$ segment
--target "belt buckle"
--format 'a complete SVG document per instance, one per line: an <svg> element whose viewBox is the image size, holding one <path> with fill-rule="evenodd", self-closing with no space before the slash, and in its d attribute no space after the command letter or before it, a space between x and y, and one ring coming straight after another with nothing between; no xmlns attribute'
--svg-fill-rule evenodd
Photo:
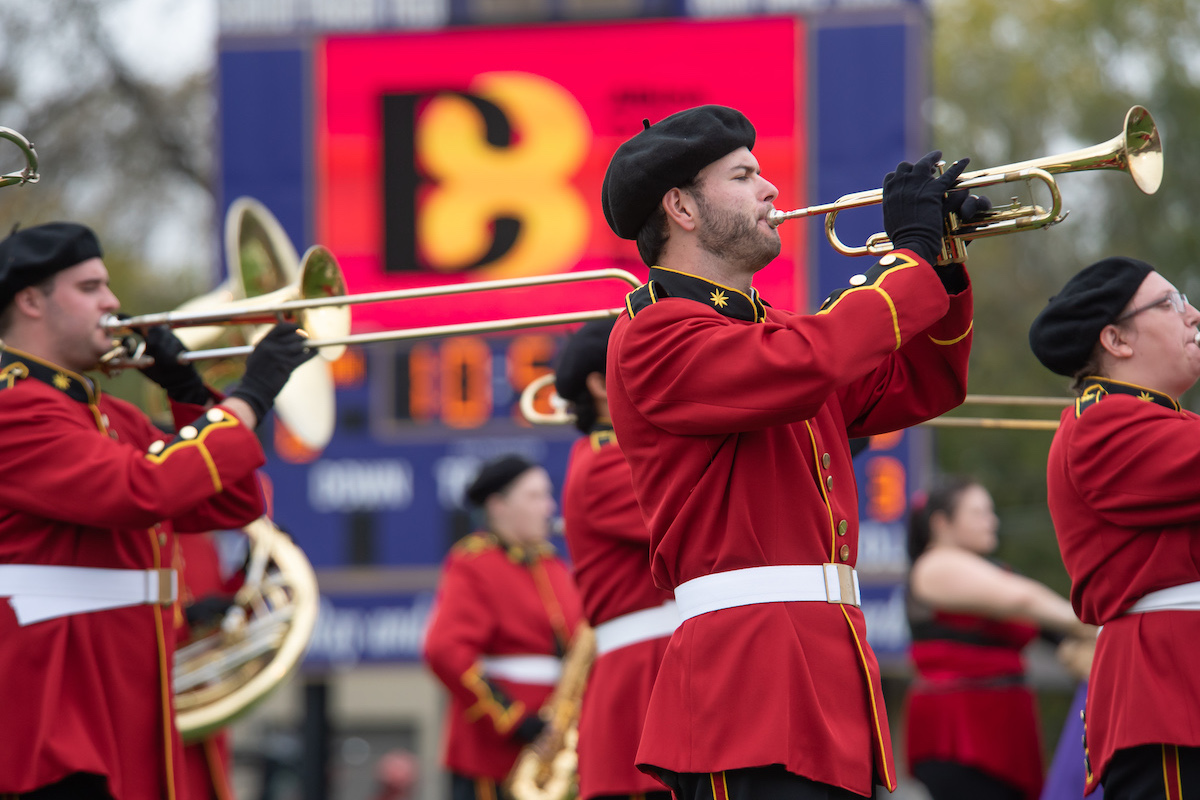
<svg viewBox="0 0 1200 800"><path fill-rule="evenodd" d="M857 606L854 579L854 570L849 564L839 564L827 563L823 565L827 602L833 604L843 604ZM835 574L837 580L831 580Z"/></svg>
<svg viewBox="0 0 1200 800"><path fill-rule="evenodd" d="M149 574L157 574L157 600L150 600L161 606L172 606L177 598L177 572L173 569L161 568L147 572ZM152 597L153 592L147 592L148 597Z"/></svg>

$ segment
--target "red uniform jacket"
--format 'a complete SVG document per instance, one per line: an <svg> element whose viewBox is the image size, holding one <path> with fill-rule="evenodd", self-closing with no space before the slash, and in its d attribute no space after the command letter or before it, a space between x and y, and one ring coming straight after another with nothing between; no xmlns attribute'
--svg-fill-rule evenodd
<svg viewBox="0 0 1200 800"><path fill-rule="evenodd" d="M932 268L902 249L882 258L860 285L830 297L815 316L766 308L759 298L679 273L654 267L647 285L632 293L610 339L607 370L609 407L652 538L652 568L656 584L669 589L703 575L758 566L857 562L858 500L848 439L891 431L934 417L960 403L965 394L972 307L969 288L950 298ZM781 763L795 774L866 795L872 792L874 774L891 789L896 781L877 663L867 643L862 612L850 605L801 602L760 604L716 611L685 621L672 638L656 682L638 755L639 764L692 774Z"/></svg>
<svg viewBox="0 0 1200 800"><path fill-rule="evenodd" d="M524 684L484 675L483 657L511 655L562 655L582 615L578 594L566 565L547 546L534 552L518 548L504 548L493 534L475 533L459 541L446 559L424 645L424 657L433 672L449 690L451 697L444 755L444 766L460 775L504 780L524 745L512 734L524 718L537 712L553 690L551 686Z"/></svg>
<svg viewBox="0 0 1200 800"><path fill-rule="evenodd" d="M1172 610L1123 615L1143 594L1200 580L1200 494L1194 486L1200 449L1200 419L1164 394L1108 379L1091 379L1083 396L1064 412L1048 458L1048 501L1063 560L1072 581L1071 602L1081 621L1104 626L1098 640L1087 695L1086 736L1090 765L1088 791L1096 787L1114 751L1147 743L1200 747L1200 677L1192 650L1200 638L1200 612Z"/></svg>
<svg viewBox="0 0 1200 800"><path fill-rule="evenodd" d="M610 428L604 427L577 441L572 448L562 497L565 532L586 617L593 627L628 613L658 606L674 598L671 592L655 586L649 569L649 536L635 497L629 467ZM652 688L669 636L637 643L598 656L592 667L583 701L577 752L581 799L606 795L630 795L662 790L657 780L636 769L635 756Z"/></svg>
<svg viewBox="0 0 1200 800"><path fill-rule="evenodd" d="M1037 628L1028 624L998 621L970 614L953 614L939 611L911 621L913 639L911 654L917 676L909 691L906 742L910 773L915 764L931 760L951 762L974 768L1021 789L1026 800L1037 800L1041 793L1043 777L1039 723L1034 695L1025 682L1021 651L1037 636Z"/></svg>
<svg viewBox="0 0 1200 800"><path fill-rule="evenodd" d="M8 349L0 357L0 564L146 569L171 568L175 532L239 526L262 514L261 495L253 472L265 460L254 433L224 411L176 404L172 409L182 434L169 442L134 405L99 394L89 379ZM104 775L115 800L160 800L178 793L180 741L174 729L170 675L175 629L173 609L150 604L62 616L21 626L7 600L0 600L0 703L6 723L0 727L0 792L27 792L78 771Z"/></svg>
<svg viewBox="0 0 1200 800"><path fill-rule="evenodd" d="M222 575L219 555L215 543L209 534L178 537L176 550L181 580L181 606L185 607L197 601L214 595L232 597L240 587L244 576L240 572L230 576ZM189 800L231 800L233 796L230 772L231 758L227 731L220 730L199 740L185 744L184 754L187 790L185 797ZM181 646L188 643L191 633L181 609L177 619L177 636Z"/></svg>

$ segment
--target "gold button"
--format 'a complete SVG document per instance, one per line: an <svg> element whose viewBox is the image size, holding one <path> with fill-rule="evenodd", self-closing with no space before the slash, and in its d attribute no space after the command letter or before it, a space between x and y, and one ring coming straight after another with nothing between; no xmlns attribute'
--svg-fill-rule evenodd
<svg viewBox="0 0 1200 800"><path fill-rule="evenodd" d="M832 488L832 484L833 478L831 474L829 477L828 475L826 480L827 486L827 488L831 490Z"/></svg>
<svg viewBox="0 0 1200 800"><path fill-rule="evenodd" d="M158 455L164 450L165 446L165 441L159 440L152 443L149 447L149 452L154 455Z"/></svg>
<svg viewBox="0 0 1200 800"><path fill-rule="evenodd" d="M850 286L860 286L866 283L867 279L864 274L856 274L849 279Z"/></svg>
<svg viewBox="0 0 1200 800"><path fill-rule="evenodd" d="M850 555L850 549L848 545L843 544L839 550L839 556L842 561L847 561Z"/></svg>
<svg viewBox="0 0 1200 800"><path fill-rule="evenodd" d="M844 536L847 531L848 527L848 521L844 519L838 523L837 532L839 536Z"/></svg>
<svg viewBox="0 0 1200 800"><path fill-rule="evenodd" d="M167 534L164 532L160 532L158 536L160 546L165 546L167 542Z"/></svg>
<svg viewBox="0 0 1200 800"><path fill-rule="evenodd" d="M101 421L104 427L109 427L110 423L109 418L106 413L101 415Z"/></svg>
<svg viewBox="0 0 1200 800"><path fill-rule="evenodd" d="M826 469L830 467L831 461L831 455L828 453L824 453L822 457L822 466Z"/></svg>
<svg viewBox="0 0 1200 800"><path fill-rule="evenodd" d="M183 439L188 440L196 438L198 434L197 429L190 425L182 427L179 432L179 436Z"/></svg>
<svg viewBox="0 0 1200 800"><path fill-rule="evenodd" d="M222 421L225 417L224 412L220 409L215 407L208 410L205 415L207 420L214 423Z"/></svg>
<svg viewBox="0 0 1200 800"><path fill-rule="evenodd" d="M885 255L879 259L878 263L883 266L889 266L897 261L897 257L893 254L890 253Z"/></svg>

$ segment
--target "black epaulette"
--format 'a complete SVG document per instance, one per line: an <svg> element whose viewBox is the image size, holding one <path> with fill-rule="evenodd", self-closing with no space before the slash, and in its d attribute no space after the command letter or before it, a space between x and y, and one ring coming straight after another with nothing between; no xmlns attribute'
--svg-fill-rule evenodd
<svg viewBox="0 0 1200 800"><path fill-rule="evenodd" d="M1177 401L1166 394L1139 386L1101 377L1087 377L1085 390L1075 402L1075 417L1079 418L1084 410L1094 405L1110 394L1120 394L1133 396L1142 401L1152 403L1174 411L1181 411L1181 406Z"/></svg>
<svg viewBox="0 0 1200 800"><path fill-rule="evenodd" d="M13 388L20 379L32 378L56 389L76 401L95 405L98 393L90 379L80 374L70 371L26 353L6 348L0 351L0 390Z"/></svg>
<svg viewBox="0 0 1200 800"><path fill-rule="evenodd" d="M499 547L499 542L493 535L483 532L474 532L465 536L456 542L451 549L454 554L476 556L480 554Z"/></svg>
<svg viewBox="0 0 1200 800"><path fill-rule="evenodd" d="M821 306L817 313L823 313L829 311L844 294L865 289L872 289L878 285L887 274L897 270L916 266L921 263L901 252L889 252L881 257L873 266L864 273L852 276L849 280L850 286L837 290L828 296Z"/></svg>
<svg viewBox="0 0 1200 800"><path fill-rule="evenodd" d="M641 310L655 303L660 299L670 295L655 281L650 280L637 289L629 293L626 297L626 308L631 319Z"/></svg>

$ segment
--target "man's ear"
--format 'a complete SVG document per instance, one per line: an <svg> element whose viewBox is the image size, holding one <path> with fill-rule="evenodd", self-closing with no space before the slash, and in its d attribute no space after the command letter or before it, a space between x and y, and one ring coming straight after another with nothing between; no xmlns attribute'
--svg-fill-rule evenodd
<svg viewBox="0 0 1200 800"><path fill-rule="evenodd" d="M31 286L18 291L13 298L12 303L19 313L29 317L40 318L45 314L47 296L37 287Z"/></svg>
<svg viewBox="0 0 1200 800"><path fill-rule="evenodd" d="M685 231L691 231L695 229L697 223L696 212L696 205L694 199L690 193L676 187L668 191L661 201L668 218Z"/></svg>
<svg viewBox="0 0 1200 800"><path fill-rule="evenodd" d="M590 393L594 396L606 397L606 378L604 374L599 372L590 372L585 379L585 384Z"/></svg>
<svg viewBox="0 0 1200 800"><path fill-rule="evenodd" d="M1133 350L1130 340L1129 332L1114 324L1108 324L1101 330L1098 341L1101 347L1108 353L1117 358L1127 358L1133 355Z"/></svg>

